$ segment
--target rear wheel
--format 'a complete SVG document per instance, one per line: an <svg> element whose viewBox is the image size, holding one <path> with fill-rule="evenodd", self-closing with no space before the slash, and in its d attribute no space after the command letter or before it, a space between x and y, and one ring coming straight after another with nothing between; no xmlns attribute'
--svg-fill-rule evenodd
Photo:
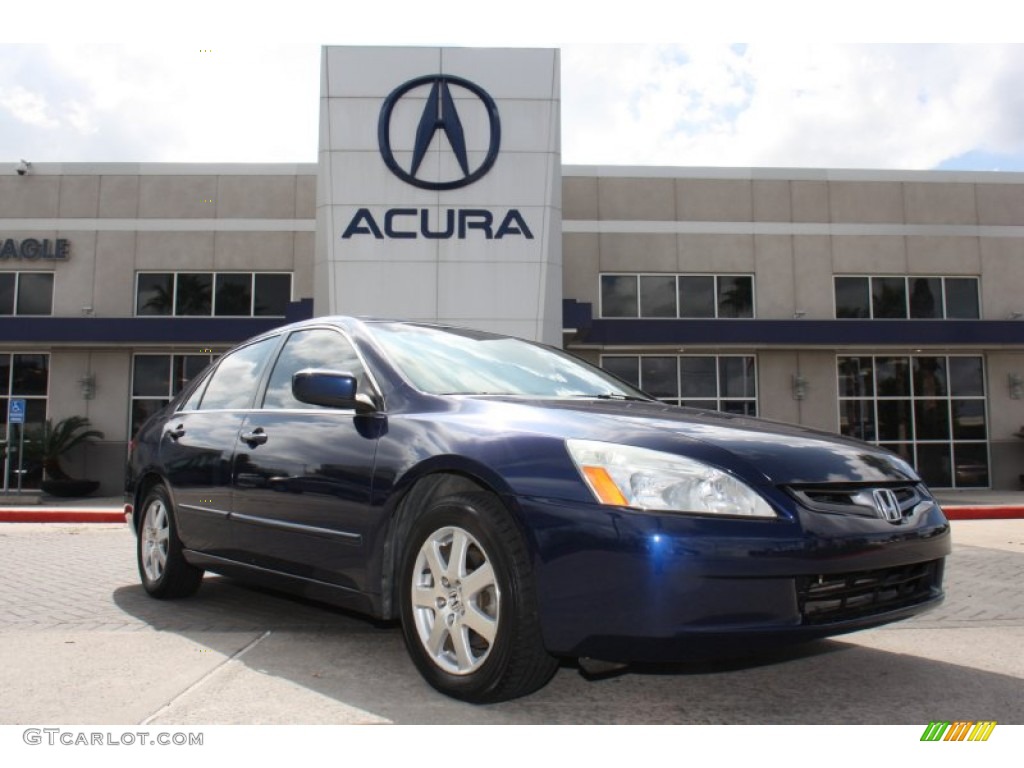
<svg viewBox="0 0 1024 768"><path fill-rule="evenodd" d="M200 586L204 571L191 565L183 558L181 541L178 537L171 503L164 487L157 485L150 490L145 499L137 539L137 556L140 576L144 588L151 595L158 598L179 598L194 594Z"/></svg>
<svg viewBox="0 0 1024 768"><path fill-rule="evenodd" d="M412 527L404 554L401 578L401 606L403 630L412 659L428 683L447 695L472 702L494 702L523 696L544 685L554 673L558 662L543 648L534 587L525 544L503 505L491 494L473 492L436 501Z"/></svg>

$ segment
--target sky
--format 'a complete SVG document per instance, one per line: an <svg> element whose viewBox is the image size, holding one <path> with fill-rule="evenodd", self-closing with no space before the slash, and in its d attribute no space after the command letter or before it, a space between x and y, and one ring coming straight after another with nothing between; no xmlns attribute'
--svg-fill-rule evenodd
<svg viewBox="0 0 1024 768"><path fill-rule="evenodd" d="M0 29L0 162L316 162L320 45L425 45L558 47L561 51L562 101L562 162L567 165L625 165L1024 171L1024 45L990 38L1013 26L988 23L1001 6L978 0L965 15L962 4L866 1L845 6L800 0L767 3L721 0L711 14L688 0L593 3L523 0L508 5L464 0L317 3L214 0L152 4L112 2L68 3L58 0L39 10L17 10Z"/></svg>

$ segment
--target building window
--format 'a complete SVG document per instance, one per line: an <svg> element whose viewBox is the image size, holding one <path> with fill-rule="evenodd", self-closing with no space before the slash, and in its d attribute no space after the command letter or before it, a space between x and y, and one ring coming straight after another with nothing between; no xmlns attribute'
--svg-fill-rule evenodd
<svg viewBox="0 0 1024 768"><path fill-rule="evenodd" d="M49 369L49 355L45 353L0 353L0 429L0 439L4 444L2 454L5 475L0 483L5 488L16 488L18 484L17 442L20 435L16 430L13 435L8 422L9 407L11 398L25 400L25 418L24 427L31 429L42 425L46 418L47 412ZM23 465L22 488L38 488L42 477L42 468L25 461ZM6 443L11 439L12 445Z"/></svg>
<svg viewBox="0 0 1024 768"><path fill-rule="evenodd" d="M52 272L5 272L0 274L0 315L52 315L54 276Z"/></svg>
<svg viewBox="0 0 1024 768"><path fill-rule="evenodd" d="M130 434L134 436L138 429L146 419L165 405L175 396L217 356L209 354L158 354L141 353L133 355L132 396L130 417Z"/></svg>
<svg viewBox="0 0 1024 768"><path fill-rule="evenodd" d="M607 318L753 318L755 309L753 276L748 275L720 275L602 274L601 279L601 316Z"/></svg>
<svg viewBox="0 0 1024 768"><path fill-rule="evenodd" d="M901 276L837 276L834 280L836 318L910 319L980 319L979 280L975 277Z"/></svg>
<svg viewBox="0 0 1024 768"><path fill-rule="evenodd" d="M292 273L205 272L151 273L145 272L137 274L136 314L140 316L157 316L284 317L291 298Z"/></svg>
<svg viewBox="0 0 1024 768"><path fill-rule="evenodd" d="M662 401L672 404L756 416L757 410L756 358L752 355L602 355L601 366L607 371Z"/></svg>
<svg viewBox="0 0 1024 768"><path fill-rule="evenodd" d="M896 356L844 356L837 359L839 390L840 432L845 435L881 445L899 454L916 467L924 480L933 487L989 487L988 440L983 357L979 356Z"/></svg>

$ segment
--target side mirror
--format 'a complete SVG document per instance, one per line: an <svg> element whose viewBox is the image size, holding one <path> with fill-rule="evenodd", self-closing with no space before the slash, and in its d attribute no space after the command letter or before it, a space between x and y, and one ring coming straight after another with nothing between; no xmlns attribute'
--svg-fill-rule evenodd
<svg viewBox="0 0 1024 768"><path fill-rule="evenodd" d="M333 408L352 409L361 414L376 412L378 408L367 395L357 392L356 378L351 374L327 370L305 369L294 374L292 378L292 394L300 402Z"/></svg>

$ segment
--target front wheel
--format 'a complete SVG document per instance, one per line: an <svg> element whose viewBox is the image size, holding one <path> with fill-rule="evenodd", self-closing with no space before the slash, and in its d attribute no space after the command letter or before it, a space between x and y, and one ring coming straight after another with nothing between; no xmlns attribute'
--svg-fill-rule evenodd
<svg viewBox="0 0 1024 768"><path fill-rule="evenodd" d="M548 682L558 664L543 648L535 591L525 544L503 505L488 493L458 495L435 502L413 525L403 558L400 595L403 631L413 661L430 685L448 695L472 702L493 702L515 698L532 692Z"/></svg>
<svg viewBox="0 0 1024 768"><path fill-rule="evenodd" d="M143 587L152 596L159 598L178 598L192 595L199 589L204 571L189 564L184 558L181 541L178 537L172 505L165 489L158 485L150 490L145 499L137 539L137 555L139 571Z"/></svg>

